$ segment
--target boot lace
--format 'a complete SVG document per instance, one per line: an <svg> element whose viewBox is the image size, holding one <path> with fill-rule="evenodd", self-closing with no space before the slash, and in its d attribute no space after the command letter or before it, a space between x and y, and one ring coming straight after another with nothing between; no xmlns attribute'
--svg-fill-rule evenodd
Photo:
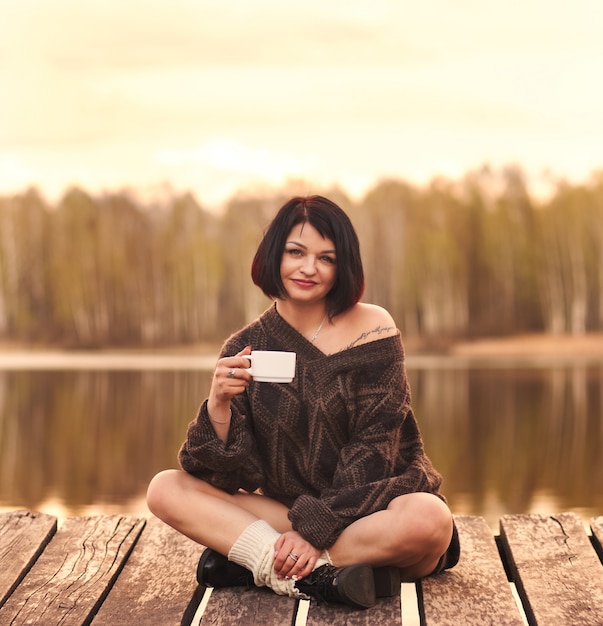
<svg viewBox="0 0 603 626"><path fill-rule="evenodd" d="M328 606L328 601L333 599L334 591L333 584L336 579L338 568L327 564L316 569L306 578L296 583L296 587L301 591L314 598L318 604L323 604Z"/></svg>

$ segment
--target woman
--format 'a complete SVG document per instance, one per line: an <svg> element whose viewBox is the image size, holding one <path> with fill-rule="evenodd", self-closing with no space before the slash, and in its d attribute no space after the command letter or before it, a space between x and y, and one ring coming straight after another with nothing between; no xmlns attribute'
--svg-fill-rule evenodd
<svg viewBox="0 0 603 626"><path fill-rule="evenodd" d="M189 426L187 437L178 455L182 469L158 473L148 488L148 506L157 517L207 548L199 559L198 582L211 586L249 584L270 587L279 594L339 601L361 609L374 605L375 597L399 592L399 583L436 573L457 563L459 551L458 538L451 514L439 492L441 478L425 455L419 430L411 408L401 338L390 313L379 307L360 302L365 283L357 236L345 211L323 196L295 197L282 207L266 231L252 264L252 279L274 303L258 319L229 338L221 350L208 397ZM291 384L254 382L247 371L251 349L293 351L297 353L296 376Z"/></svg>

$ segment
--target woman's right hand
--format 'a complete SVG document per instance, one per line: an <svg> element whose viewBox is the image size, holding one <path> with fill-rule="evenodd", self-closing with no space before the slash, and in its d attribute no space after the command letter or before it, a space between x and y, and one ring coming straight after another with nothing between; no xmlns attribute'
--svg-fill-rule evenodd
<svg viewBox="0 0 603 626"><path fill-rule="evenodd" d="M251 353L251 347L247 346L235 356L230 356L219 359L216 365L208 399L208 410L212 416L212 408L217 412L223 413L230 410L230 402L233 397L243 392L247 388L252 377L247 370L250 366L250 360L243 358ZM217 415L215 419L219 419Z"/></svg>

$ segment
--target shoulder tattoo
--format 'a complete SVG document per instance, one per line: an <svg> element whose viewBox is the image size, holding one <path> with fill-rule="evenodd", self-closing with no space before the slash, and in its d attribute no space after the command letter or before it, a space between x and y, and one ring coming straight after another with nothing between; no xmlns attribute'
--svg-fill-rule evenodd
<svg viewBox="0 0 603 626"><path fill-rule="evenodd" d="M349 349L353 347L365 339L374 334L378 335L389 332L396 328L392 326L387 327L377 326L377 327L369 331L363 333L356 339L347 345L345 349Z"/></svg>

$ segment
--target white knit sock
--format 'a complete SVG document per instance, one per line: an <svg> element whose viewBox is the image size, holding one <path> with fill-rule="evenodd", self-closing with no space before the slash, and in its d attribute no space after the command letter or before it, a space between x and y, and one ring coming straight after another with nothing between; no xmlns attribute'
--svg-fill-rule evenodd
<svg viewBox="0 0 603 626"><path fill-rule="evenodd" d="M274 546L280 534L264 520L257 520L244 530L230 549L228 556L229 560L245 567L253 573L254 581L257 586L267 586L273 589L278 595L299 596L294 586L294 581L288 580L279 580L274 570Z"/></svg>
<svg viewBox="0 0 603 626"><path fill-rule="evenodd" d="M254 581L257 586L267 586L280 595L286 595L292 597L307 597L295 587L295 580L279 580L274 569L274 546L280 534L264 520L257 520L245 529L237 539L229 551L228 559L248 569L253 573ZM325 550L319 558L315 568L331 562L328 554Z"/></svg>

